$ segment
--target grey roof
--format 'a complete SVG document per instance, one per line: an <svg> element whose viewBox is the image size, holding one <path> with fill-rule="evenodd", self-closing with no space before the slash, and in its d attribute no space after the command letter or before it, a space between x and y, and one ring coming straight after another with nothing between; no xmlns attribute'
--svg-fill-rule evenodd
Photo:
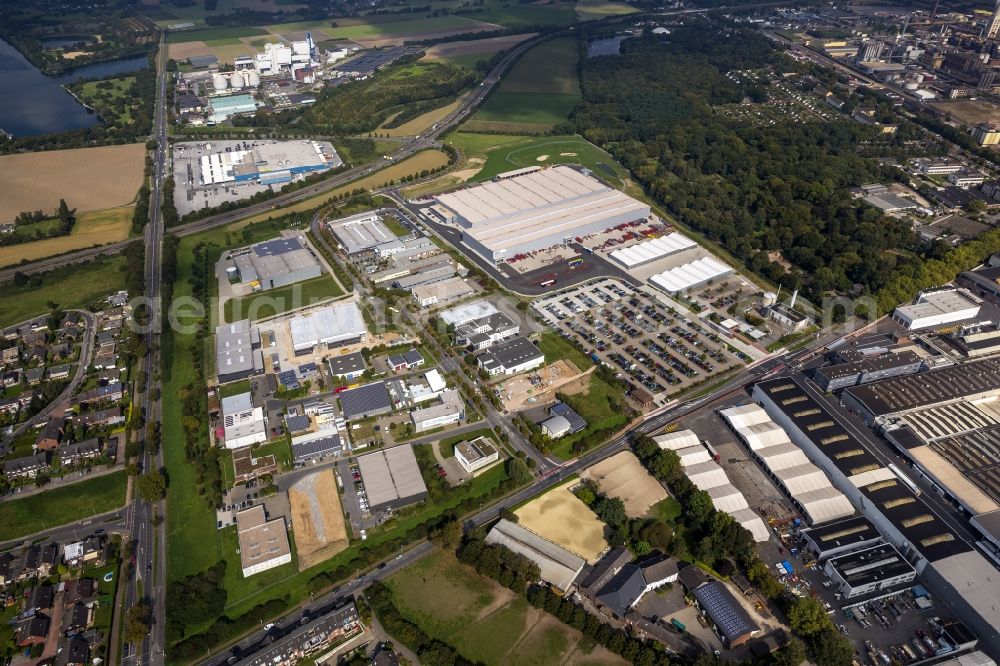
<svg viewBox="0 0 1000 666"><path fill-rule="evenodd" d="M655 555L637 563L643 573L644 579L647 585L661 582L678 574L678 568L676 560L665 555Z"/></svg>
<svg viewBox="0 0 1000 666"><path fill-rule="evenodd" d="M585 560L581 557L519 525L505 519L500 519L486 536L486 543L503 545L511 550L524 556L536 563L540 570L540 578L563 590L567 590L584 566Z"/></svg>
<svg viewBox="0 0 1000 666"><path fill-rule="evenodd" d="M345 376L366 371L366 366L363 354L359 352L331 357L327 359L332 376Z"/></svg>
<svg viewBox="0 0 1000 666"><path fill-rule="evenodd" d="M307 430L311 427L311 420L308 415L302 414L303 415L286 416L286 427L289 432L299 432Z"/></svg>
<svg viewBox="0 0 1000 666"><path fill-rule="evenodd" d="M729 589L721 581L713 580L694 589L693 593L701 606L709 615L719 631L729 643L733 642L759 629Z"/></svg>
<svg viewBox="0 0 1000 666"><path fill-rule="evenodd" d="M384 381L377 382L346 391L340 394L341 404L344 418L349 420L379 411L390 410L393 405Z"/></svg>
<svg viewBox="0 0 1000 666"><path fill-rule="evenodd" d="M523 337L514 337L507 341L498 344L489 349L484 355L485 359L498 363L505 368L515 367L535 359L542 359L544 355L531 341Z"/></svg>
<svg viewBox="0 0 1000 666"><path fill-rule="evenodd" d="M626 547L617 547L607 552L595 566L586 579L581 583L583 587L592 588L592 591L596 592L603 588L614 575L622 567L632 561L633 557L631 552Z"/></svg>
<svg viewBox="0 0 1000 666"><path fill-rule="evenodd" d="M295 462L299 462L317 457L321 457L341 452L341 442L338 434L332 431L326 436L292 444L292 448L293 458Z"/></svg>
<svg viewBox="0 0 1000 666"><path fill-rule="evenodd" d="M627 612L639 599L645 591L646 583L640 568L634 564L629 563L622 567L620 571L598 592L597 597L601 603L611 609L619 616L624 616Z"/></svg>
<svg viewBox="0 0 1000 666"><path fill-rule="evenodd" d="M882 543L871 547L830 558L828 564L853 588L888 579L914 571L912 566L900 555L893 546L887 543Z"/></svg>
<svg viewBox="0 0 1000 666"><path fill-rule="evenodd" d="M29 471L42 469L48 465L46 453L42 452L37 454L6 461L4 463L4 473L9 475L24 473Z"/></svg>
<svg viewBox="0 0 1000 666"><path fill-rule="evenodd" d="M802 535L808 538L823 551L853 544L860 544L877 539L880 535L876 528L866 517L859 515L842 520L802 530Z"/></svg>
<svg viewBox="0 0 1000 666"><path fill-rule="evenodd" d="M1000 389L1000 359L993 358L895 378L863 386L845 389L845 394L850 395L876 416L884 415L930 405L966 396Z"/></svg>
<svg viewBox="0 0 1000 666"><path fill-rule="evenodd" d="M400 501L415 500L426 495L427 491L411 445L400 445L381 451L358 457L358 463L367 496L373 509Z"/></svg>
<svg viewBox="0 0 1000 666"><path fill-rule="evenodd" d="M552 406L549 411L552 416L562 416L568 421L570 428L570 433L575 433L584 430L587 426L586 421L567 404L560 402Z"/></svg>
<svg viewBox="0 0 1000 666"><path fill-rule="evenodd" d="M396 354L388 356L388 363L392 366L396 366L405 364L410 366L421 364L424 360L420 352L415 349L411 349L401 354Z"/></svg>

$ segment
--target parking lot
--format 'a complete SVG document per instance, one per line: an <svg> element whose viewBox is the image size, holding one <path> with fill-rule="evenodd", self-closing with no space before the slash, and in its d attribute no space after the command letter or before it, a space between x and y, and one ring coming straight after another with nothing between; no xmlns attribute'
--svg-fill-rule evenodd
<svg viewBox="0 0 1000 666"><path fill-rule="evenodd" d="M222 506L216 509L217 528L221 529L235 524L235 517L238 512L260 504L264 505L266 511L269 516L289 515L289 506L287 496L284 492L265 497L260 494L261 489L259 481L254 480L239 484L223 493Z"/></svg>
<svg viewBox="0 0 1000 666"><path fill-rule="evenodd" d="M534 301L533 308L555 329L579 342L594 358L619 371L631 393L641 386L658 401L673 397L701 382L751 361L749 356L729 345L701 322L683 315L645 291L615 279L606 279Z"/></svg>
<svg viewBox="0 0 1000 666"><path fill-rule="evenodd" d="M345 514L350 523L353 534L358 535L364 530L369 529L385 521L385 517L380 518L372 515L369 510L367 497L357 464L349 459L344 459L337 462L336 471L342 481L343 489L343 498Z"/></svg>

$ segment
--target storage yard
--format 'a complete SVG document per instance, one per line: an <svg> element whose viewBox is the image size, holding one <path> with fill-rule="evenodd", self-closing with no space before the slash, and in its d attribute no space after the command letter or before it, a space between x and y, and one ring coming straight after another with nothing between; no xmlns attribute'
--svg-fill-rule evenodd
<svg viewBox="0 0 1000 666"><path fill-rule="evenodd" d="M603 536L604 525L590 509L570 491L570 487L577 485L575 480L556 487L515 510L520 525L550 541L556 543L593 564L609 546Z"/></svg>
<svg viewBox="0 0 1000 666"><path fill-rule="evenodd" d="M604 494L623 499L627 515L634 518L646 516L652 506L667 498L668 494L659 482L649 474L635 455L630 451L623 451L592 466L581 473L581 478L594 480Z"/></svg>
<svg viewBox="0 0 1000 666"><path fill-rule="evenodd" d="M39 210L49 213L55 212L62 197L68 206L78 212L99 210L126 205L134 200L143 180L143 161L146 150L143 144L124 145L18 154L0 157L0 180L4 185L0 197L0 223L11 222L21 212Z"/></svg>
<svg viewBox="0 0 1000 666"><path fill-rule="evenodd" d="M642 405L661 402L729 369L734 369L750 361L751 357L710 329L707 322L685 316L657 297L616 279L605 279L534 300L532 308L561 334L575 340L601 362L620 371L629 387L629 394Z"/></svg>
<svg viewBox="0 0 1000 666"><path fill-rule="evenodd" d="M215 141L210 143L190 142L174 144L172 152L175 184L174 202L180 216L189 212L247 198L267 190L277 191L283 185L300 179L310 174L324 172L341 166L343 162L330 142L255 140L251 141Z"/></svg>

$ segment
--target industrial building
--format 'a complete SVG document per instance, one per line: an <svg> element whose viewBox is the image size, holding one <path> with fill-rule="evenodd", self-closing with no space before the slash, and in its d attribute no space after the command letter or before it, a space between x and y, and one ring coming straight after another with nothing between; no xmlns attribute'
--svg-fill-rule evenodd
<svg viewBox="0 0 1000 666"><path fill-rule="evenodd" d="M268 521L262 504L236 513L236 522L243 577L247 577L291 562L291 551L283 516Z"/></svg>
<svg viewBox="0 0 1000 666"><path fill-rule="evenodd" d="M318 460L335 457L341 453L343 448L339 435L335 429L327 429L293 438L291 444L293 463L297 466Z"/></svg>
<svg viewBox="0 0 1000 666"><path fill-rule="evenodd" d="M854 508L849 500L840 492L835 489L825 473L811 461L801 449L795 445L781 426L773 421L767 412L757 405L749 404L719 411L720 415L730 426L771 479L785 491L792 501L813 525L854 515Z"/></svg>
<svg viewBox="0 0 1000 666"><path fill-rule="evenodd" d="M549 409L549 418L540 424L541 430L552 439L557 439L561 437L579 432L585 429L587 425L586 421L568 405L562 402L558 402Z"/></svg>
<svg viewBox="0 0 1000 666"><path fill-rule="evenodd" d="M415 368L420 367L424 364L424 359L419 350L411 349L401 354L395 354L387 357L387 363L394 372L408 371Z"/></svg>
<svg viewBox="0 0 1000 666"><path fill-rule="evenodd" d="M981 301L966 290L961 288L944 288L922 292L914 303L897 307L891 317L909 330L914 330L944 326L972 319L980 313Z"/></svg>
<svg viewBox="0 0 1000 666"><path fill-rule="evenodd" d="M804 529L800 531L800 536L806 548L813 553L818 560L822 561L828 558L879 543L881 539L881 535L869 519L862 516L855 516L838 521L829 522L819 526Z"/></svg>
<svg viewBox="0 0 1000 666"><path fill-rule="evenodd" d="M659 259L690 249L698 247L697 243L680 233L674 232L661 237L641 242L623 249L612 251L609 256L620 263L628 270Z"/></svg>
<svg viewBox="0 0 1000 666"><path fill-rule="evenodd" d="M708 493L716 510L727 513L744 528L748 530L757 542L767 541L770 537L769 530L760 517L751 509L745 497L730 481L726 473L718 463L715 456L703 445L695 433L689 430L682 430L654 437L654 441L662 449L675 451L680 459L684 473L697 488Z"/></svg>
<svg viewBox="0 0 1000 666"><path fill-rule="evenodd" d="M333 347L363 342L366 338L366 330L363 317L356 302L352 301L344 304L328 306L316 309L307 314L294 317L289 322L292 343L295 354L300 355L311 353L321 344Z"/></svg>
<svg viewBox="0 0 1000 666"><path fill-rule="evenodd" d="M453 389L440 392L441 403L427 408L413 410L410 415L415 431L419 433L457 423L465 418L465 407L458 390Z"/></svg>
<svg viewBox="0 0 1000 666"><path fill-rule="evenodd" d="M463 243L489 261L501 261L520 254L543 249L564 243L568 239L599 232L623 224L647 218L650 214L649 206L605 185L598 180L567 166L557 166L546 169L532 168L500 175L491 182L436 196L437 205L430 210L445 222L459 225L463 230Z"/></svg>
<svg viewBox="0 0 1000 666"><path fill-rule="evenodd" d="M501 375L512 375L529 371L543 365L545 360L544 355L531 341L523 337L515 337L504 342L495 345L479 356L477 360L479 367L486 371L490 376Z"/></svg>
<svg viewBox="0 0 1000 666"><path fill-rule="evenodd" d="M389 413L393 410L393 404L387 388L385 382L379 381L342 392L339 396L344 418L349 421Z"/></svg>
<svg viewBox="0 0 1000 666"><path fill-rule="evenodd" d="M842 428L824 406L817 403L794 379L775 379L757 383L753 390L754 397L800 446L809 451L813 461L824 468L835 485L879 531L915 568L930 592L944 599L991 649L1000 650L1000 584L995 567L943 522L912 487L912 483L901 472L882 467L865 446ZM923 373L844 391L866 391L879 385L923 377L932 373Z"/></svg>
<svg viewBox="0 0 1000 666"><path fill-rule="evenodd" d="M221 399L221 404L223 423L223 438L226 449L236 449L267 441L268 437L266 416L262 407L254 407L251 394L249 392Z"/></svg>
<svg viewBox="0 0 1000 666"><path fill-rule="evenodd" d="M899 585L911 582L916 578L916 571L899 553L891 544L880 543L844 554L831 557L825 562L824 571L838 587L844 598L876 594L881 591L897 592Z"/></svg>
<svg viewBox="0 0 1000 666"><path fill-rule="evenodd" d="M382 222L378 214L373 212L366 212L346 218L327 222L330 230L350 261L357 263L364 263L376 257L375 247L398 239Z"/></svg>
<svg viewBox="0 0 1000 666"><path fill-rule="evenodd" d="M920 357L912 350L893 351L884 349L871 351L851 349L847 355L840 353L840 359L847 358L851 360L834 363L817 368L813 372L813 379L824 391L831 392L854 386L866 384L898 376L914 374L922 369L923 363Z"/></svg>
<svg viewBox="0 0 1000 666"><path fill-rule="evenodd" d="M456 345L466 346L476 350L485 349L514 336L520 332L520 324L505 313L499 312L494 313L468 321L455 327L454 334Z"/></svg>
<svg viewBox="0 0 1000 666"><path fill-rule="evenodd" d="M464 279L456 276L428 284L414 286L410 291L413 298L419 306L424 307L445 303L465 297L475 293L475 289Z"/></svg>
<svg viewBox="0 0 1000 666"><path fill-rule="evenodd" d="M487 534L486 540L487 544L500 544L538 564L541 579L554 587L564 591L568 590L586 563L583 558L521 526L505 519L500 519Z"/></svg>
<svg viewBox="0 0 1000 666"><path fill-rule="evenodd" d="M734 270L713 257L707 256L649 277L649 282L671 295L675 295L707 284L715 280L732 274Z"/></svg>
<svg viewBox="0 0 1000 666"><path fill-rule="evenodd" d="M342 166L343 162L331 143L307 140L295 141L268 141L260 142L247 149L220 151L200 155L200 182L204 187L228 183L256 182L269 185L289 182L296 176L325 171Z"/></svg>
<svg viewBox="0 0 1000 666"><path fill-rule="evenodd" d="M209 97L208 101L210 109L209 121L214 123L223 122L235 116L253 114L258 108L257 103L250 94L231 94L229 95L218 95Z"/></svg>
<svg viewBox="0 0 1000 666"><path fill-rule="evenodd" d="M358 457L358 465L364 487L372 512L389 511L412 505L427 498L427 489L411 446L406 444Z"/></svg>
<svg viewBox="0 0 1000 666"><path fill-rule="evenodd" d="M436 316L447 326L451 326L456 329L461 326L472 321L486 318L499 312L493 304L485 300L479 300L453 308L442 311Z"/></svg>
<svg viewBox="0 0 1000 666"><path fill-rule="evenodd" d="M255 290L265 290L289 285L323 275L322 267L311 249L305 247L301 238L292 236L278 238L231 251L228 258L233 264L227 268L228 272L238 275L240 282L249 285Z"/></svg>
<svg viewBox="0 0 1000 666"><path fill-rule="evenodd" d="M361 352L353 352L355 353L344 354L328 357L325 359L332 377L341 377L348 381L362 376L367 368L365 361L364 356Z"/></svg>
<svg viewBox="0 0 1000 666"><path fill-rule="evenodd" d="M679 580L695 599L696 604L702 615L710 620L712 628L722 641L724 646L729 649L734 649L748 642L761 630L729 589L723 582L709 576L694 566L687 566L679 572Z"/></svg>
<svg viewBox="0 0 1000 666"><path fill-rule="evenodd" d="M499 460L499 451L492 441L483 436L481 436L473 440L459 443L455 446L455 458L467 473L471 474Z"/></svg>
<svg viewBox="0 0 1000 666"><path fill-rule="evenodd" d="M216 369L219 384L240 380L254 374L261 374L264 369L259 330L251 325L247 318L233 323L218 326L215 331Z"/></svg>

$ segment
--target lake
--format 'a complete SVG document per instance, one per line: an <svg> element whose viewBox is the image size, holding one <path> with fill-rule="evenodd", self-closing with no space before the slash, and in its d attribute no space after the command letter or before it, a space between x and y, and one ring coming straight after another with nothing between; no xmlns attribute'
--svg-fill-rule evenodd
<svg viewBox="0 0 1000 666"><path fill-rule="evenodd" d="M105 77L140 70L149 66L146 57L138 57L82 66L57 77L46 76L26 59L23 55L7 42L0 40L0 88L5 92L0 98L0 128L15 136L29 136L62 132L77 129L92 127L100 123L96 115L89 112L61 87L63 84L86 78Z"/></svg>
<svg viewBox="0 0 1000 666"><path fill-rule="evenodd" d="M620 49L621 43L630 35L622 35L612 37L596 39L588 44L587 55L589 57L616 55L620 54Z"/></svg>

